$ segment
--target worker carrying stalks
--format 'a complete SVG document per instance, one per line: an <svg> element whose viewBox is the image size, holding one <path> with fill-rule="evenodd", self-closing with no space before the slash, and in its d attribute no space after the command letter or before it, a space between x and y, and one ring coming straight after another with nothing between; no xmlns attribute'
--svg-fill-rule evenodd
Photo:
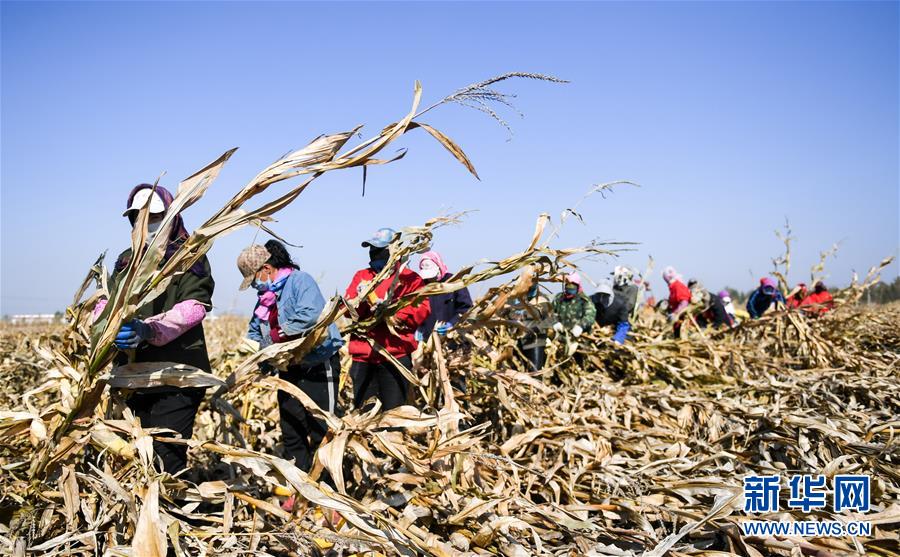
<svg viewBox="0 0 900 557"><path fill-rule="evenodd" d="M603 327L609 326L614 328L613 341L619 344L623 344L631 327L630 322L631 313L628 308L629 302L625 294L621 295L609 282L604 281L599 285L596 293L591 296L591 300L595 307L596 313L595 319L598 326Z"/></svg>
<svg viewBox="0 0 900 557"><path fill-rule="evenodd" d="M583 291L580 276L577 272L566 275L562 292L558 294L554 300L553 309L557 321L552 328L559 334L563 334L575 339L581 336L584 332L589 331L595 322L596 310L592 302Z"/></svg>
<svg viewBox="0 0 900 557"><path fill-rule="evenodd" d="M210 308L214 285L208 260L205 254L184 273L176 275L156 298L137 309L132 320L122 325L115 339L115 346L123 351L115 356L115 365L123 365L132 362L163 362L189 365L208 373L211 369L202 322ZM134 390L125 402L144 428L160 428L173 430L186 440L191 438L197 412L205 394L205 388L161 386ZM124 214L134 228L140 210L148 205L147 244L151 243L159 232L174 198L166 188L141 183L131 191ZM153 440L153 449L165 471L174 474L187 468L187 445ZM160 266L164 265L189 237L181 215L175 215L168 233ZM109 283L110 291L114 291L131 261L133 254L130 247L117 258ZM100 318L107 303L105 297L97 303L93 311L94 318Z"/></svg>
<svg viewBox="0 0 900 557"><path fill-rule="evenodd" d="M393 362L378 352L369 341L379 345L408 370L412 368L411 355L418 346L414 333L426 320L430 312L430 304L427 298L414 305L407 306L385 319L381 319L366 332L351 335L349 349L353 361L350 372L353 382L355 408L362 408L364 403L373 396L382 403L382 410L389 410L406 403L409 382ZM375 285L366 299L360 300L356 310L361 319L379 315L380 311L390 303L422 288L425 284L419 275L398 263L385 278ZM346 300L353 301L368 290L372 282L388 263L390 255L390 245L396 233L391 228L382 228L370 239L362 242L362 247L369 249L369 263L367 267L356 272L346 290Z"/></svg>

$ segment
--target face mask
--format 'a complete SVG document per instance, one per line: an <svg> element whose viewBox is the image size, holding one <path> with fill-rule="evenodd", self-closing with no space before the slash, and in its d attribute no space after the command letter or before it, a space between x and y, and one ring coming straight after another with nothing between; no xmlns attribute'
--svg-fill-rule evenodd
<svg viewBox="0 0 900 557"><path fill-rule="evenodd" d="M437 278L439 273L439 269L435 263L429 259L425 259L420 263L420 267L419 274L423 279L428 280Z"/></svg>
<svg viewBox="0 0 900 557"><path fill-rule="evenodd" d="M535 285L528 290L527 297L530 299L536 297L538 293L538 287L539 286Z"/></svg>
<svg viewBox="0 0 900 557"><path fill-rule="evenodd" d="M369 265L370 269L377 273L384 269L387 263L387 259L379 259L370 261Z"/></svg>
<svg viewBox="0 0 900 557"><path fill-rule="evenodd" d="M154 222L148 222L147 227L147 232L148 232L147 236L146 243L152 242L161 226L162 221L158 221Z"/></svg>
<svg viewBox="0 0 900 557"><path fill-rule="evenodd" d="M252 286L256 289L259 294L263 294L271 289L271 281L262 281L254 280Z"/></svg>
<svg viewBox="0 0 900 557"><path fill-rule="evenodd" d="M576 287L568 287L568 285L565 289L565 293L569 296L573 296L577 294L578 292L578 288Z"/></svg>

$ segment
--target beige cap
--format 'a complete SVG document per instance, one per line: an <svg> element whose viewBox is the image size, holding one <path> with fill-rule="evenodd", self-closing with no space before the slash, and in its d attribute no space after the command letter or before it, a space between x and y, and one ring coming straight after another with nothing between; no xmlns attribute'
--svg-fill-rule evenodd
<svg viewBox="0 0 900 557"><path fill-rule="evenodd" d="M241 290L247 289L262 266L267 262L271 255L265 247L261 245L254 244L244 249L239 255L237 259L237 265L239 270L244 278L239 288Z"/></svg>

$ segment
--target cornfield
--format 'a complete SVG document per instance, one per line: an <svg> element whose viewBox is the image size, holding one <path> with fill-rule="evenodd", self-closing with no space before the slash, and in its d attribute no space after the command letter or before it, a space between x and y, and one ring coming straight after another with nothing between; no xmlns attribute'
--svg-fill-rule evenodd
<svg viewBox="0 0 900 557"><path fill-rule="evenodd" d="M672 338L664 321L649 308L639 316L629 343L617 345L596 329L579 343L580 358L573 358L563 337L549 339L546 368L532 373L516 344L522 332L501 311L510 301L524 296L534 278L549 282L576 266L573 256L615 255L615 245L555 249L549 215L539 215L533 237L509 258L466 266L447 280L391 302L386 316L424 297L503 276L507 281L489 290L447 337L431 336L407 375L415 387L414 403L391 410L348 411L340 417L318 409L299 388L257 370L264 360L279 368L302 359L335 321L344 333L371 328L375 318L359 319L352 302L334 298L308 336L258 351L242 342L246 320L225 315L205 324L214 374L183 366L112 365L112 339L122 323L201 257L219 236L245 225L262 226L322 174L333 170L389 163L376 155L408 131L423 128L476 176L472 163L457 144L417 118L444 103L467 104L499 118L489 104L510 98L489 88L511 76L559 81L534 74L510 74L464 88L420 112L418 83L410 112L369 140L340 152L359 129L320 137L262 171L199 228L173 257L162 260L169 213L158 236L145 246L147 207L140 212L132 239L134 257L111 292L102 258L92 267L67 311L68 324L40 329L0 328L0 440L0 549L11 555L458 555L742 555L900 555L900 448L894 439L900 424L900 304L871 308L855 304L890 259L836 295L837 309L815 320L790 311L776 312L728 331L687 330L683 338ZM870 536L851 538L750 537L741 535L743 476L782 474L868 474L872 477L871 512L857 517L874 525ZM122 391L161 384L210 387L190 441L190 471L174 477L156 470L151 441L167 433L142 428L123 403ZM287 390L330 426L308 475L282 457L275 392ZM427 248L440 227L459 218L447 215L403 230L384 272ZM180 183L174 207L185 210L204 194L233 150ZM250 211L243 205L276 183L300 176L307 178L274 200ZM764 517L785 521L852 516L790 510ZM302 504L291 514L278 501L294 493ZM111 300L95 321L90 310L101 295ZM350 400L348 381L341 381L345 404Z"/></svg>

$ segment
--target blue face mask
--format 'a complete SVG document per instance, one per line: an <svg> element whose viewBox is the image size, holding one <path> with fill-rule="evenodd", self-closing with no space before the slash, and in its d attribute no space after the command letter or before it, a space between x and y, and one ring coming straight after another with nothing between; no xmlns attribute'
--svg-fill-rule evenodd
<svg viewBox="0 0 900 557"><path fill-rule="evenodd" d="M538 287L539 286L535 285L528 290L527 297L530 299L536 297L538 293Z"/></svg>
<svg viewBox="0 0 900 557"><path fill-rule="evenodd" d="M576 287L566 287L565 289L565 293L570 296L575 296L578 292L578 288Z"/></svg>
<svg viewBox="0 0 900 557"><path fill-rule="evenodd" d="M256 289L259 294L262 294L270 290L271 290L272 284L269 280L264 281L254 280L252 286Z"/></svg>
<svg viewBox="0 0 900 557"><path fill-rule="evenodd" d="M379 259L370 261L369 266L373 271L377 273L384 269L387 263L387 259Z"/></svg>

